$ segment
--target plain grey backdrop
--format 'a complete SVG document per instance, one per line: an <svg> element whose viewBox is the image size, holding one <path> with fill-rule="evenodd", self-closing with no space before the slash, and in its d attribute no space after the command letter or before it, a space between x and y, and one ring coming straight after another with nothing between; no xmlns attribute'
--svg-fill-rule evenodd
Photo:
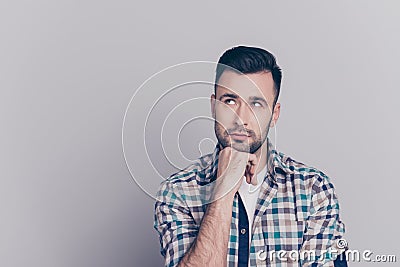
<svg viewBox="0 0 400 267"><path fill-rule="evenodd" d="M85 267L92 266L162 266L157 234L153 229L153 199L144 193L133 180L125 164L121 142L122 122L125 110L133 94L147 78L166 67L183 62L195 60L216 61L224 50L239 44L262 46L275 54L284 74L281 99L282 109L277 128L279 150L298 160L317 167L327 173L336 187L341 205L342 218L346 225L346 237L352 249L370 249L376 254L395 254L400 257L398 242L400 236L399 217L399 120L400 4L396 1L257 1L250 3L228 1L189 3L185 2L125 1L2 1L0 5L0 228L0 267L33 266ZM152 157L163 174L171 170L164 157ZM183 132L182 141L186 151L194 151L198 147ZM195 129L198 134L210 135L209 123ZM352 266L396 266L396 264L364 263L352 264ZM145 154L136 152L136 160L146 162ZM150 171L138 164L132 168ZM206 101L202 108L208 112L209 107Z"/></svg>

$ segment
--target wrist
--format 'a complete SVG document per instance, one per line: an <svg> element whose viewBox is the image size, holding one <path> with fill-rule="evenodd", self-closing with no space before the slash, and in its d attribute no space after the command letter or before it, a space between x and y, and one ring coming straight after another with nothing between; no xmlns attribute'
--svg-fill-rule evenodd
<svg viewBox="0 0 400 267"><path fill-rule="evenodd" d="M232 207L235 194L236 193L229 193L219 198L208 204L207 211L209 215L221 217L225 217L230 219L232 215Z"/></svg>

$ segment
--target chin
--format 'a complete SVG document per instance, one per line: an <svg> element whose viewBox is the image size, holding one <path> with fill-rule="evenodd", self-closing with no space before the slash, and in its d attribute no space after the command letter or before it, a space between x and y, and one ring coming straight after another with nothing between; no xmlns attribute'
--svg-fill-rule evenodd
<svg viewBox="0 0 400 267"><path fill-rule="evenodd" d="M231 144L232 147L237 150L242 152L246 152L249 153L251 149L251 144L249 145L244 142L233 141Z"/></svg>

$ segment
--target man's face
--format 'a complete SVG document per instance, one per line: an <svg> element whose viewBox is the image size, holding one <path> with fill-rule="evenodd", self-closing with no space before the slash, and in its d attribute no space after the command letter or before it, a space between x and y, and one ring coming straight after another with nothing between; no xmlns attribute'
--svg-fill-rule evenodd
<svg viewBox="0 0 400 267"><path fill-rule="evenodd" d="M275 94L273 78L270 72L262 72L250 74L240 74L226 69L220 77L216 90L216 95L211 95L211 104L213 116L215 120L215 133L219 142L224 148L230 146L237 150L245 152L254 153L262 146L267 137L270 126L274 126L279 116L280 104L278 103L273 107Z"/></svg>

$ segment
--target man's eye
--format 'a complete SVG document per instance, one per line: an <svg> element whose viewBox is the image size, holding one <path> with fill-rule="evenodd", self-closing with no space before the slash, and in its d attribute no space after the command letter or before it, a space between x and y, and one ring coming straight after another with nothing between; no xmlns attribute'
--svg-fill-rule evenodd
<svg viewBox="0 0 400 267"><path fill-rule="evenodd" d="M253 102L253 105L257 107L262 107L263 105L259 102Z"/></svg>
<svg viewBox="0 0 400 267"><path fill-rule="evenodd" d="M232 105L236 103L235 100L231 99L228 99L224 101L225 104Z"/></svg>

